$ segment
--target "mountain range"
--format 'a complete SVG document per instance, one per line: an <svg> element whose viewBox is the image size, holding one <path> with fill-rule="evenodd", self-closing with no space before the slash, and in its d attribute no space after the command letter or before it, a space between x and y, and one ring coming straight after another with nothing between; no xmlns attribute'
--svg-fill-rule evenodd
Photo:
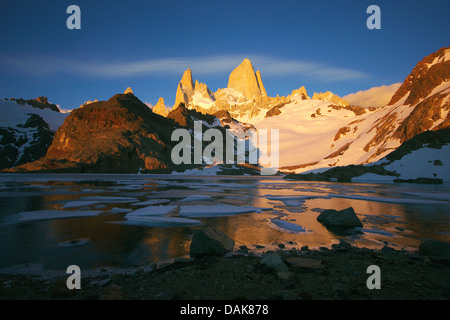
<svg viewBox="0 0 450 320"><path fill-rule="evenodd" d="M287 96L269 97L265 88L260 71L255 71L250 60L246 59L230 73L227 88L220 88L213 92L206 84L194 79L190 68L185 71L176 89L175 104L168 108L161 97L152 109L139 100L129 87L123 94L118 94L105 101L88 102L68 114L63 114L43 97L33 100L13 99L0 101L2 112L0 123L0 145L2 152L0 159L0 169L10 172L56 171L61 172L169 172L220 165L228 174L240 166L227 166L207 161L202 165L178 166L171 161L171 151L178 141L171 141L171 133L178 128L186 128L194 140L193 121L202 121L203 129L216 128L225 133L227 129L238 137L243 132L279 129L279 172L297 174L308 172L323 172L329 168L357 165L368 165L381 161L408 141L424 132L445 129L450 127L450 47L444 47L419 61L395 92L388 103L380 107L352 104L331 92L315 93L310 97L304 85ZM257 172L259 166L245 166L247 173Z"/></svg>

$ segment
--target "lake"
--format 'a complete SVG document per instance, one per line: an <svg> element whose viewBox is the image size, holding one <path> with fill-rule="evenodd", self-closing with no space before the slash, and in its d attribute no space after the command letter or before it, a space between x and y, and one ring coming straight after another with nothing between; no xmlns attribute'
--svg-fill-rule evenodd
<svg viewBox="0 0 450 320"><path fill-rule="evenodd" d="M0 174L0 271L7 272L39 273L48 270L64 270L73 263L83 269L117 268L122 269L137 267L152 263L163 263L189 254L189 247L193 233L205 225L219 229L236 241L236 247L245 246L257 253L283 246L287 249L307 246L311 249L327 247L344 239L357 247L380 248L387 244L394 249L416 250L423 240L430 239L450 242L450 185L385 184L373 183L341 183L290 181L277 177L247 176L205 176L122 174ZM315 219L325 209L341 210L352 206L363 224L363 228L356 228L345 234L331 232Z"/></svg>

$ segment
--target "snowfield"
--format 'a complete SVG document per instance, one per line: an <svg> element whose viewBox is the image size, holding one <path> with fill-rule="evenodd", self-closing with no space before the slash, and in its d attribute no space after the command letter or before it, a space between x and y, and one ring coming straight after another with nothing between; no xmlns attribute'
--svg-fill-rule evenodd
<svg viewBox="0 0 450 320"><path fill-rule="evenodd" d="M299 96L294 96L292 102L280 108L281 114L272 117L261 119L253 119L253 124L258 130L265 129L279 129L279 167L282 172L297 173L310 172L314 170L322 170L331 167L371 163L376 162L399 147L401 143L399 139L391 137L395 130L410 114L414 110L414 106L404 104L408 93L403 98L391 106L386 106L373 110L365 109L365 113L358 115L352 111L342 108L334 108L330 103L310 99L304 100ZM437 93L448 95L441 104L446 103L450 97L450 80L438 86L425 98L419 101L416 105ZM388 133L382 141L374 141L379 126L385 126ZM441 119L435 120L431 128L432 129L444 121L449 111L442 109ZM433 152L434 157L445 158L446 153L439 156ZM441 176L445 174L438 169ZM435 151L439 154L443 151ZM421 157L426 156L421 153Z"/></svg>

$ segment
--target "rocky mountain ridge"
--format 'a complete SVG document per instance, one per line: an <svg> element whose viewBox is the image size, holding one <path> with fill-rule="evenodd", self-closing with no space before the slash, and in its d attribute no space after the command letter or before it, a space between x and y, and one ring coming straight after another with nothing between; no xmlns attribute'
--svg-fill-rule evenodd
<svg viewBox="0 0 450 320"><path fill-rule="evenodd" d="M36 160L45 155L47 149L51 144L56 130L63 122L66 115L62 113L56 105L49 103L47 97L39 97L35 99L17 99L13 98L0 101L0 110L2 115L0 119L0 170L16 166Z"/></svg>
<svg viewBox="0 0 450 320"><path fill-rule="evenodd" d="M287 173L298 173L349 165L360 165L378 161L408 140L425 131L449 128L450 122L450 48L446 47L430 55L419 62L393 96L388 105L378 108L365 108L361 106L353 106L343 99L330 92L316 93L310 98L304 86L294 90L286 97L269 97L263 83L260 71L255 71L250 60L246 59L229 75L228 87L212 92L205 83L194 80L191 69L187 69L177 87L175 105L169 111L161 97L152 110L138 99L130 88L106 101L97 101L86 103L73 111L56 133L47 153L43 152L50 143L52 132L45 137L46 144L39 148L45 156L36 162L37 156L16 158L26 149L10 152L8 158L15 152L16 156L13 161L2 160L5 168L17 166L11 171L44 171L48 170L84 172L136 172L140 170L172 170L170 151L176 143L170 140L170 133L177 128L186 128L192 133L194 120L200 120L206 128L217 128L230 131L237 137L241 137L247 130L276 129L280 131L279 142L280 171ZM22 103L57 112L45 98L39 98L34 101L15 101L14 105ZM2 134L2 139L15 134L10 132ZM3 149L8 150L10 143L5 143ZM34 116L32 123L40 123ZM44 125L39 132L46 131Z"/></svg>
<svg viewBox="0 0 450 320"><path fill-rule="evenodd" d="M202 114L194 110L187 109L183 103L163 117L155 113L135 96L128 88L124 94L117 94L106 101L93 102L72 111L58 129L45 155L38 160L19 165L6 171L11 172L41 172L45 171L60 172L105 173L169 172L199 167L199 164L190 163L175 165L172 160L171 150L179 141L172 141L172 132L177 129L184 128L191 134L191 139L196 139L195 134L192 130L195 121L202 122L202 131L209 128L220 129L225 138L226 128L230 131L241 131L251 129L242 125L230 117L228 113L223 112L217 116ZM209 164L208 159L204 159L205 163Z"/></svg>
<svg viewBox="0 0 450 320"><path fill-rule="evenodd" d="M226 111L234 118L242 122L249 122L256 117L264 117L268 111L272 108L286 104L289 100L289 97L269 97L263 83L260 70L255 71L251 62L249 59L244 59L242 63L232 71L229 77L227 88L219 88L216 92L212 92L205 83L201 83L197 79L194 83L191 69L187 69L183 74L182 78L177 87L175 102L172 109L176 109L182 102L188 109L194 109L202 113L213 114L220 111ZM160 115L164 115L165 111L159 108L153 110ZM307 96L306 89L302 86L301 93Z"/></svg>

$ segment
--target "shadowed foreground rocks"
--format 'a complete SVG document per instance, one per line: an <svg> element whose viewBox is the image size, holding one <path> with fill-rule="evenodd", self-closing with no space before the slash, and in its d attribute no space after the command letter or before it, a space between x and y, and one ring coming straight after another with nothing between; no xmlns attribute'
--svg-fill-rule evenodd
<svg viewBox="0 0 450 320"><path fill-rule="evenodd" d="M82 278L80 290L70 291L63 286L65 278L41 280L32 277L0 274L0 299L78 299L89 300L94 299L155 300L232 300L236 299L269 300L279 299L286 300L405 300L446 300L450 298L450 287L449 258L435 255L436 250L429 256L415 252L398 251L386 246L381 250L351 247L347 242L342 241L331 249L311 250L305 247L284 251L269 252L261 256L252 253L244 254L230 254L223 256L205 256L194 259L177 259L175 263L148 267L129 274L115 274L107 270L93 278ZM367 268L372 265L377 265L381 271L381 289L368 289L366 283L371 274L367 274Z"/></svg>
<svg viewBox="0 0 450 320"><path fill-rule="evenodd" d="M190 247L190 255L193 257L199 257L208 255L212 255L221 256L228 252L232 252L235 242L225 234L219 230L214 228L203 228L194 233L192 241Z"/></svg>

